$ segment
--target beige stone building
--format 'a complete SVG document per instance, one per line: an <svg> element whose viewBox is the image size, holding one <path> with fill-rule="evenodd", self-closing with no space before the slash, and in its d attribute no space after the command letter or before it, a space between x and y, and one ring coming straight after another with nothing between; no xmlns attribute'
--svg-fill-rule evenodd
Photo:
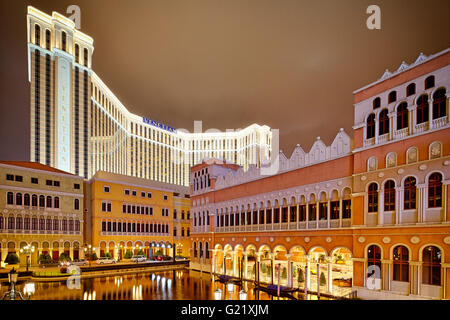
<svg viewBox="0 0 450 320"><path fill-rule="evenodd" d="M40 254L47 253L51 255L54 260L58 260L60 253L68 253L72 259L83 258L83 178L36 162L6 161L0 161L0 258L3 262L9 252L18 254L22 265L26 265L26 256L20 253L20 249L27 245L35 246L35 250L31 257L31 264L35 265Z"/></svg>

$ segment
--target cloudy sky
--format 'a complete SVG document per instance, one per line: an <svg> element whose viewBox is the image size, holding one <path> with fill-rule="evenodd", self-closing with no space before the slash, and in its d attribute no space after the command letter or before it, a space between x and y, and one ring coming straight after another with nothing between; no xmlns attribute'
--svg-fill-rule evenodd
<svg viewBox="0 0 450 320"><path fill-rule="evenodd" d="M396 70L402 61L412 63L422 51L426 56L441 51L450 46L450 0L413 1L399 0L380 1L352 0L170 0L105 0L37 1L0 0L0 160L29 160L29 84L27 80L26 6L31 5L49 14L54 11L65 14L68 6L74 3L81 8L81 30L94 38L93 69L131 112L157 120L173 127L193 130L193 120L203 120L203 129L243 128L253 123L265 124L280 131L280 147L289 156L296 144L300 144L307 152L318 135L329 145L342 126L350 135L353 122L353 91L379 79L386 69ZM372 3L381 7L381 30L368 30L366 9Z"/></svg>

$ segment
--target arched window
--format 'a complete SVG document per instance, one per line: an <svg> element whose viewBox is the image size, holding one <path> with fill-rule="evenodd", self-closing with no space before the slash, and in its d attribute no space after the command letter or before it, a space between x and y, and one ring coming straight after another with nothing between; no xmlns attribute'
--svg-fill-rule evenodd
<svg viewBox="0 0 450 320"><path fill-rule="evenodd" d="M14 196L13 192L8 192L7 195L7 204L9 205L13 205L14 203Z"/></svg>
<svg viewBox="0 0 450 320"><path fill-rule="evenodd" d="M379 108L381 104L381 99L378 97L374 99L373 102L373 109Z"/></svg>
<svg viewBox="0 0 450 320"><path fill-rule="evenodd" d="M370 245L367 251L367 264L368 270L372 270L372 272L368 272L367 274L368 278L370 276L380 279L381 275L381 250L379 246L375 245ZM373 268L368 268L373 265L377 267L374 268L378 268L379 272L375 272L375 275L373 275ZM380 275L377 278L376 275Z"/></svg>
<svg viewBox="0 0 450 320"><path fill-rule="evenodd" d="M37 195L33 194L32 197L32 205L33 207L37 207L38 205Z"/></svg>
<svg viewBox="0 0 450 320"><path fill-rule="evenodd" d="M53 230L55 231L59 231L59 220L55 217L54 216L53 223Z"/></svg>
<svg viewBox="0 0 450 320"><path fill-rule="evenodd" d="M39 207L44 208L45 206L45 197L42 195L40 195L39 198Z"/></svg>
<svg viewBox="0 0 450 320"><path fill-rule="evenodd" d="M30 220L29 216L25 216L24 221L24 229L26 230L30 230Z"/></svg>
<svg viewBox="0 0 450 320"><path fill-rule="evenodd" d="M193 245L194 247L194 258L198 257L197 256L197 248L196 243L195 241Z"/></svg>
<svg viewBox="0 0 450 320"><path fill-rule="evenodd" d="M417 124L419 124L425 122L429 120L429 110L428 97L427 95L423 95L418 98L417 103L417 108L416 112L417 116Z"/></svg>
<svg viewBox="0 0 450 320"><path fill-rule="evenodd" d="M408 115L407 104L408 103L404 102L400 104L397 109L397 130L399 130L408 127Z"/></svg>
<svg viewBox="0 0 450 320"><path fill-rule="evenodd" d="M17 216L19 217L16 217L16 229L18 230L22 230L23 228L23 218L21 216Z"/></svg>
<svg viewBox="0 0 450 320"><path fill-rule="evenodd" d="M37 217L32 217L32 230L38 230L38 221Z"/></svg>
<svg viewBox="0 0 450 320"><path fill-rule="evenodd" d="M45 40L46 42L46 48L47 50L51 50L51 31L47 29L46 30L46 34L45 32L46 36Z"/></svg>
<svg viewBox="0 0 450 320"><path fill-rule="evenodd" d="M317 218L317 211L315 195L313 194L311 194L310 199L308 210L309 210L309 221L315 221Z"/></svg>
<svg viewBox="0 0 450 320"><path fill-rule="evenodd" d="M413 177L409 177L405 179L404 186L404 209L407 210L412 209L416 209L416 179Z"/></svg>
<svg viewBox="0 0 450 320"><path fill-rule="evenodd" d="M444 88L437 90L433 95L433 119L437 119L446 116L446 93Z"/></svg>
<svg viewBox="0 0 450 320"><path fill-rule="evenodd" d="M394 211L395 209L395 184L393 180L387 180L384 186L384 211Z"/></svg>
<svg viewBox="0 0 450 320"><path fill-rule="evenodd" d="M39 219L39 230L41 230L41 231L45 230L45 220L43 216L42 215Z"/></svg>
<svg viewBox="0 0 450 320"><path fill-rule="evenodd" d="M59 208L59 197L55 197L54 200L54 208Z"/></svg>
<svg viewBox="0 0 450 320"><path fill-rule="evenodd" d="M435 86L435 78L434 76L430 76L425 79L425 90L431 88Z"/></svg>
<svg viewBox="0 0 450 320"><path fill-rule="evenodd" d="M47 208L51 208L52 206L52 198L51 196L47 196L46 201L47 199L46 204Z"/></svg>
<svg viewBox="0 0 450 320"><path fill-rule="evenodd" d="M396 91L393 91L389 93L388 98L388 103L391 103L397 100L397 96Z"/></svg>
<svg viewBox="0 0 450 320"><path fill-rule="evenodd" d="M28 194L24 194L24 205L26 206L30 206L30 195Z"/></svg>
<svg viewBox="0 0 450 320"><path fill-rule="evenodd" d="M409 280L409 253L408 249L404 246L399 246L395 247L393 251L393 280L396 281L408 282Z"/></svg>
<svg viewBox="0 0 450 320"><path fill-rule="evenodd" d="M375 114L371 113L367 119L367 127L366 138L369 139L374 137L375 135Z"/></svg>
<svg viewBox="0 0 450 320"><path fill-rule="evenodd" d="M36 24L35 25L35 44L38 46L40 46L40 26Z"/></svg>
<svg viewBox="0 0 450 320"><path fill-rule="evenodd" d="M427 246L422 253L423 269L422 276L422 284L434 285L441 286L441 253L440 249L434 246Z"/></svg>
<svg viewBox="0 0 450 320"><path fill-rule="evenodd" d="M61 48L63 51L67 51L67 36L66 32L62 31L62 44Z"/></svg>
<svg viewBox="0 0 450 320"><path fill-rule="evenodd" d="M411 95L415 94L416 90L416 88L415 83L412 83L408 85L406 89L406 94L407 96L411 96Z"/></svg>
<svg viewBox="0 0 450 320"><path fill-rule="evenodd" d="M441 174L437 173L433 173L429 178L428 191L428 207L431 208L441 207L442 205L442 178Z"/></svg>
<svg viewBox="0 0 450 320"><path fill-rule="evenodd" d="M199 257L202 258L203 256L203 249L202 242L200 242L199 245Z"/></svg>
<svg viewBox="0 0 450 320"><path fill-rule="evenodd" d="M368 192L368 212L377 212L378 210L378 187L376 183L373 183L369 185Z"/></svg>
<svg viewBox="0 0 450 320"><path fill-rule="evenodd" d="M75 61L76 63L80 63L80 49L78 44L75 44Z"/></svg>
<svg viewBox="0 0 450 320"><path fill-rule="evenodd" d="M16 205L22 205L22 195L21 193L17 193L16 196Z"/></svg>
<svg viewBox="0 0 450 320"><path fill-rule="evenodd" d="M379 135L381 135L385 134L389 132L389 122L388 111L389 110L385 109L380 113L379 124Z"/></svg>
<svg viewBox="0 0 450 320"><path fill-rule="evenodd" d="M15 229L15 218L13 216L9 216L11 217L8 217L8 229L11 230Z"/></svg>

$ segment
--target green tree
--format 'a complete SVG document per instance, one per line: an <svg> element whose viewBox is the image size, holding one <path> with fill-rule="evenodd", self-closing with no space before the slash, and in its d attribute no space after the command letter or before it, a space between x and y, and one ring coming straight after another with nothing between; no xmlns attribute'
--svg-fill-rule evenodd
<svg viewBox="0 0 450 320"><path fill-rule="evenodd" d="M95 252L90 255L90 260L93 261L98 260L98 257L96 253Z"/></svg>
<svg viewBox="0 0 450 320"><path fill-rule="evenodd" d="M17 254L15 253L8 253L4 261L5 263L10 264L18 264L19 262L19 258Z"/></svg>
<svg viewBox="0 0 450 320"><path fill-rule="evenodd" d="M281 277L284 279L288 278L287 277L287 270L288 269L284 268L283 267Z"/></svg>
<svg viewBox="0 0 450 320"><path fill-rule="evenodd" d="M302 269L300 267L298 270L298 281L299 283L303 283L305 281L304 277L304 273Z"/></svg>
<svg viewBox="0 0 450 320"><path fill-rule="evenodd" d="M107 252L103 254L103 257L106 257L111 258L112 257L110 253L111 252Z"/></svg>
<svg viewBox="0 0 450 320"><path fill-rule="evenodd" d="M163 255L163 254L162 250L158 250L155 254L156 255Z"/></svg>
<svg viewBox="0 0 450 320"><path fill-rule="evenodd" d="M51 263L53 260L51 256L47 253L45 254L40 254L40 256L38 258L38 262L44 264Z"/></svg>
<svg viewBox="0 0 450 320"><path fill-rule="evenodd" d="M325 284L326 286L326 281L327 283L325 275L322 271L320 274L320 285L324 286Z"/></svg>
<svg viewBox="0 0 450 320"><path fill-rule="evenodd" d="M137 255L142 255L146 257L146 255L144 251L142 250L141 250L137 252Z"/></svg>
<svg viewBox="0 0 450 320"><path fill-rule="evenodd" d="M124 259L131 259L131 258L133 255L131 251L129 250L128 249L124 255Z"/></svg>
<svg viewBox="0 0 450 320"><path fill-rule="evenodd" d="M58 260L61 261L71 261L71 260L70 256L66 253L62 253L59 257Z"/></svg>

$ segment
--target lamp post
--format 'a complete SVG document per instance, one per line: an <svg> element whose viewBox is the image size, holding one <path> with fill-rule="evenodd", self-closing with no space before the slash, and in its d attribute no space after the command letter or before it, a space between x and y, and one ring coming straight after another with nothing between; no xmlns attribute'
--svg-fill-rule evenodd
<svg viewBox="0 0 450 320"><path fill-rule="evenodd" d="M15 288L15 286L16 282L17 284L18 274L14 268L8 273L8 279L11 286L11 290L7 292L5 292L1 299L2 300L4 300L7 296L11 299L9 300L15 300L17 294L19 296L21 300L27 300L30 298L28 297L23 297L22 293L20 291L16 291Z"/></svg>
<svg viewBox="0 0 450 320"><path fill-rule="evenodd" d="M221 300L222 292L222 291L219 287L214 293L215 300Z"/></svg>
<svg viewBox="0 0 450 320"><path fill-rule="evenodd" d="M20 248L20 253L25 253L26 257L26 270L28 273L29 269L29 258L34 251L35 251L35 247L33 246L28 245L21 249Z"/></svg>
<svg viewBox="0 0 450 320"><path fill-rule="evenodd" d="M88 255L89 259L88 258L89 262L89 267L91 267L92 254L95 253L95 248L92 248L92 247L90 244L84 247L85 255L86 257L86 253Z"/></svg>
<svg viewBox="0 0 450 320"><path fill-rule="evenodd" d="M227 289L229 293L229 300L232 300L232 296L231 298L232 293L234 290L234 284L232 282L228 282L227 285Z"/></svg>

